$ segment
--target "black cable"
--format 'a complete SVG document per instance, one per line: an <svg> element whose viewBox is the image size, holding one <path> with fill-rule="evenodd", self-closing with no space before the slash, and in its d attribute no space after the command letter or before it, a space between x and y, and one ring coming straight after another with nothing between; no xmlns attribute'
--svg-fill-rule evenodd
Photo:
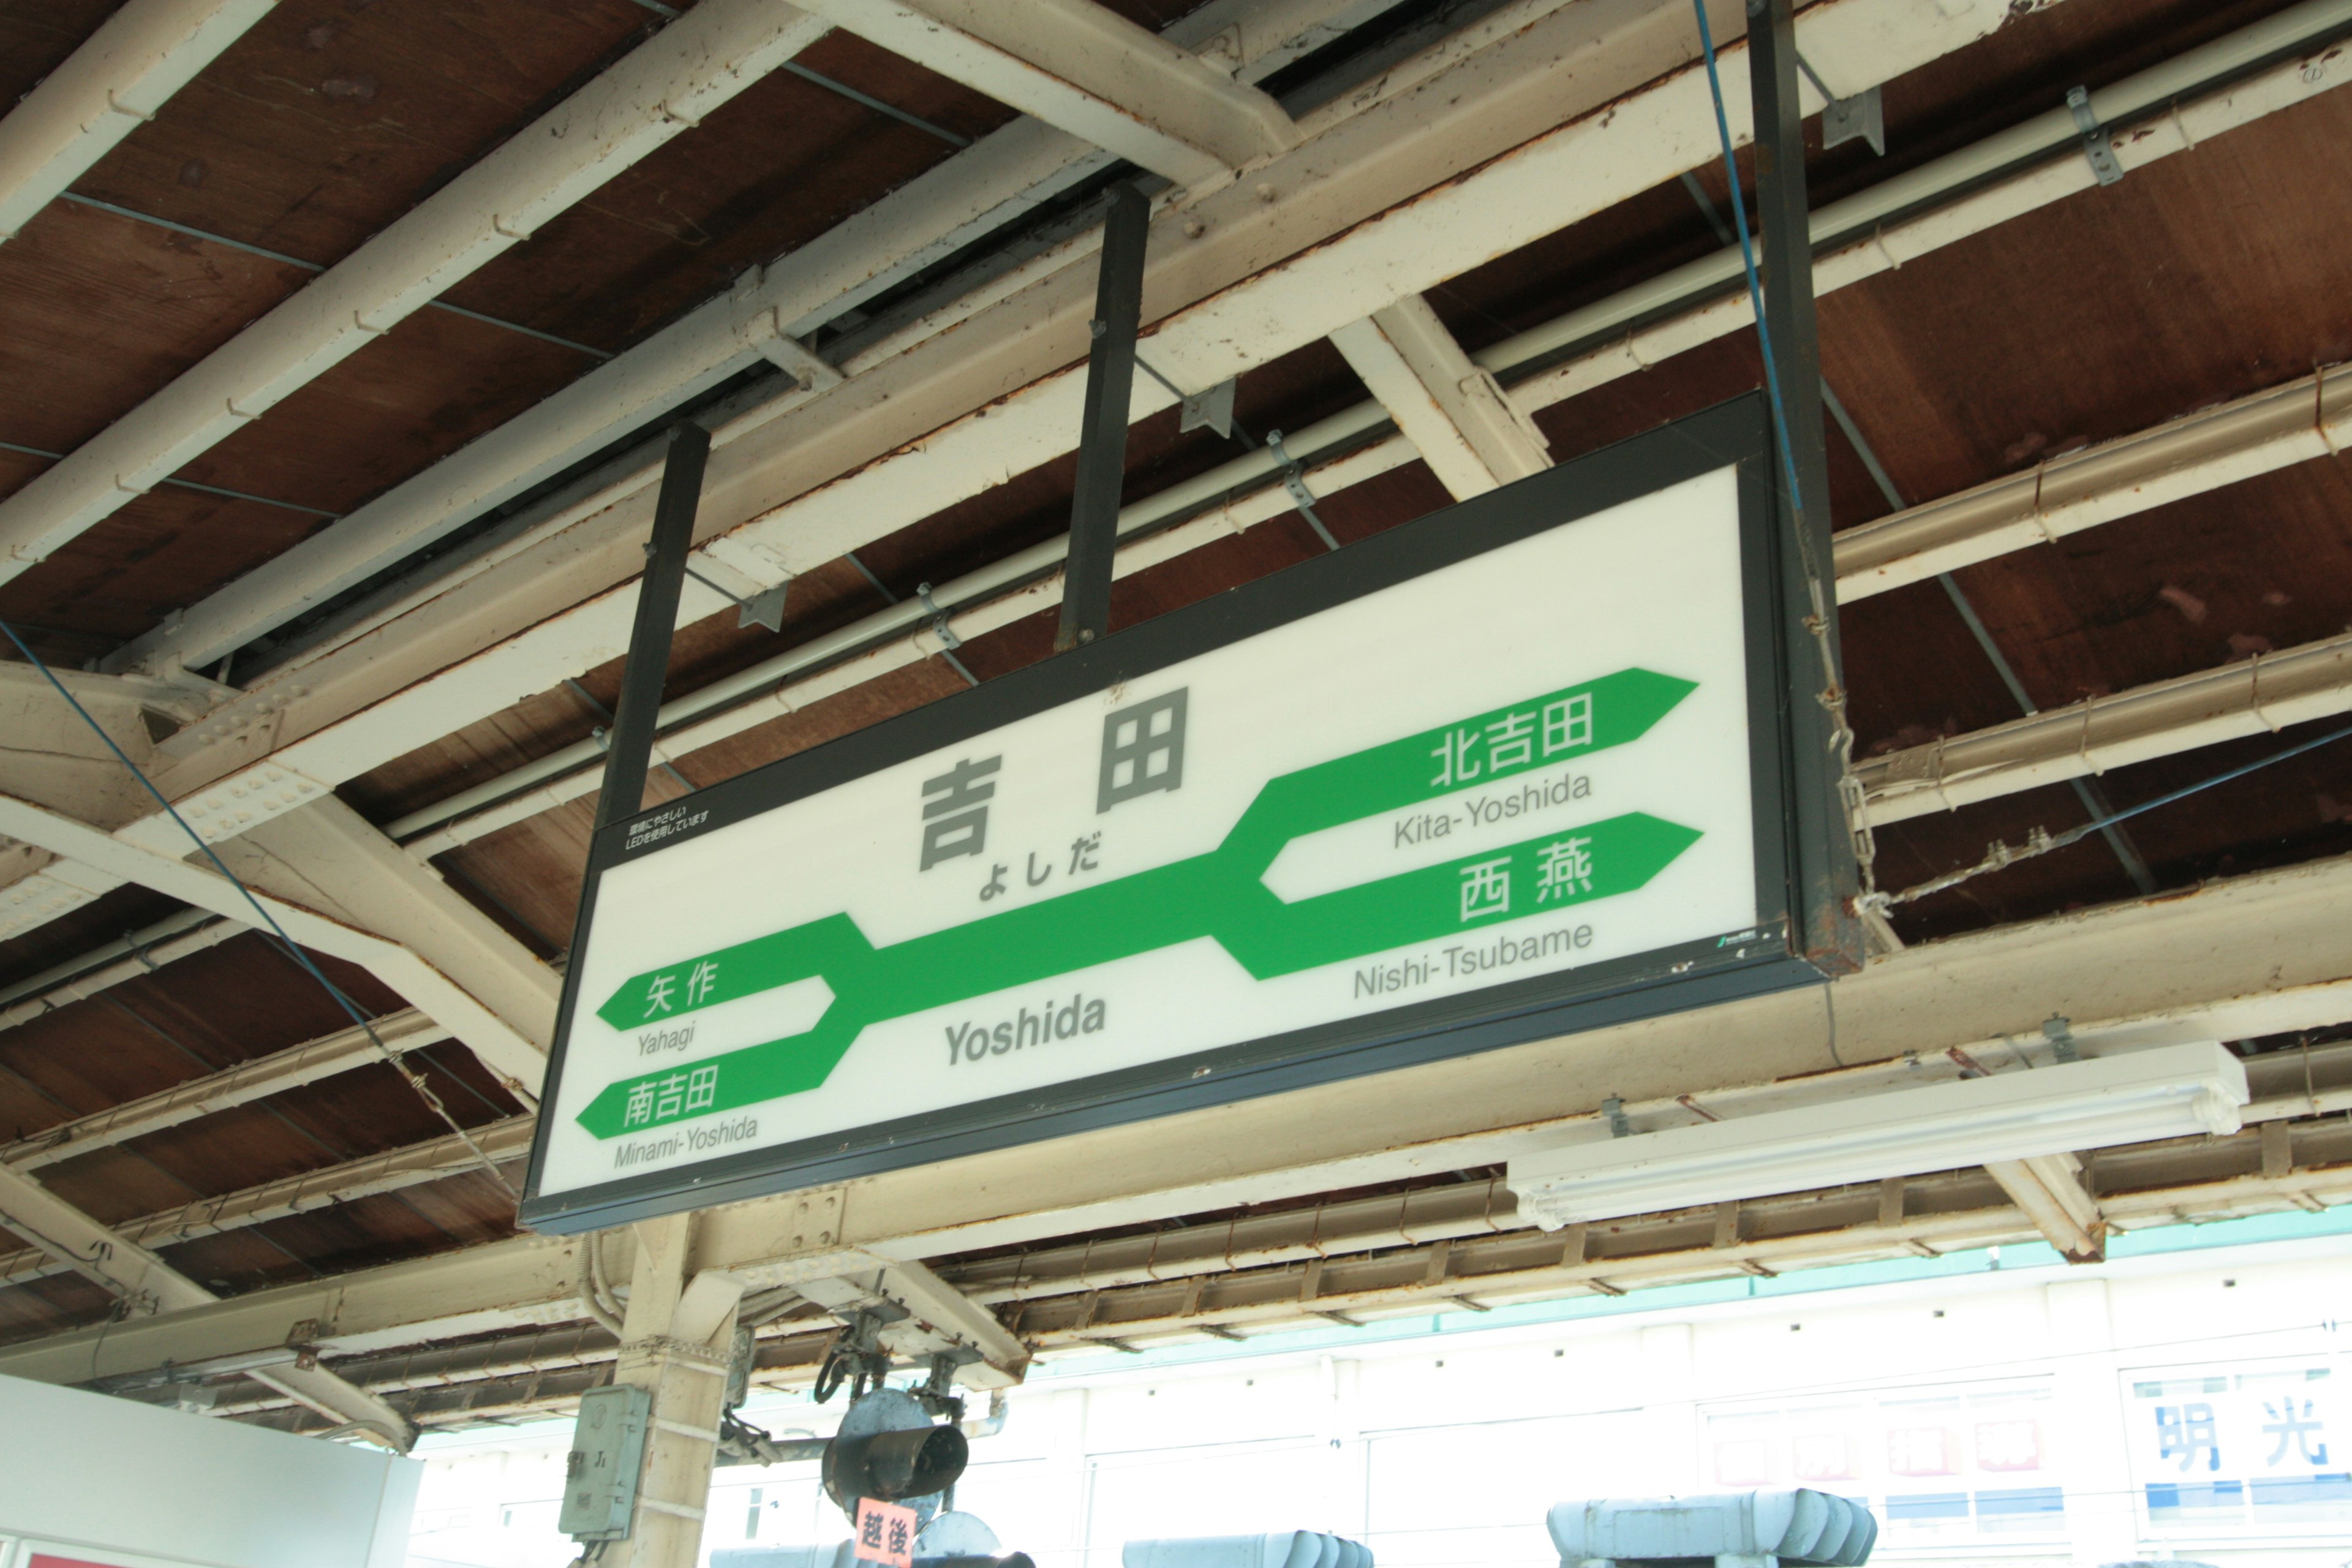
<svg viewBox="0 0 2352 1568"><path fill-rule="evenodd" d="M460 1125L420 1074L385 1045L373 1027L372 1016L331 982L247 887L221 858L84 707L9 623L0 619L0 631L47 680L205 855L220 875L236 887L274 936L275 943L311 976L365 1034L386 1062L400 1073L426 1104L468 1148L500 1187L519 1202L520 1197L474 1138Z"/></svg>

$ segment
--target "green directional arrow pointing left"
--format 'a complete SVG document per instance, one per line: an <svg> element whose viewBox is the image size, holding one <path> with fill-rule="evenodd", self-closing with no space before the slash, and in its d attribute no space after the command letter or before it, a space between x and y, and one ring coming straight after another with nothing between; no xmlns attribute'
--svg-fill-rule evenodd
<svg viewBox="0 0 2352 1568"><path fill-rule="evenodd" d="M1698 831L1638 811L1286 904L1261 879L1274 858L1293 838L1637 740L1696 687L1637 668L1285 775L1265 784L1222 845L1211 851L876 950L847 915L832 916L630 977L596 1011L615 1029L635 1029L811 978L823 978L835 998L814 1029L606 1086L578 1116L582 1126L603 1138L759 1103L820 1085L867 1026L1209 936L1261 980L1508 922L1643 887L1700 837Z"/></svg>

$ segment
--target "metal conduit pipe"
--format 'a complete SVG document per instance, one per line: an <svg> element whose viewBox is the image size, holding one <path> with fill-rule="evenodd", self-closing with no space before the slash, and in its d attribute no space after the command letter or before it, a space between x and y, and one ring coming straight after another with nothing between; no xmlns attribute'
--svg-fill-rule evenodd
<svg viewBox="0 0 2352 1568"><path fill-rule="evenodd" d="M1816 250L1834 246L2059 153L2078 149L2083 136L2070 108L2062 106L1811 214L1810 231ZM2305 0L2259 22L2092 93L2089 107L2100 124L2112 128L2239 77L2255 67L2352 27L2352 0ZM1729 288L1743 277L1740 252L1729 247L1495 345L1472 358L1497 374L1559 355L1654 314L1687 306L1694 299Z"/></svg>
<svg viewBox="0 0 2352 1568"><path fill-rule="evenodd" d="M205 910L186 910L0 991L0 1031L5 1031L120 984L151 973L168 962L204 951L243 933L249 928Z"/></svg>
<svg viewBox="0 0 2352 1568"><path fill-rule="evenodd" d="M1738 274L1738 252L1731 248L1654 281L1634 288L1470 356L1507 384L1523 407L1544 407L1586 388L1549 370L1561 353L1615 327L1715 295ZM2169 102L2182 93L2242 76L2250 67L2352 27L2352 0L2310 1L2101 91L2099 111L2115 117ZM602 758L595 742L583 741L393 821L385 831L427 858L587 792L587 784L528 793L585 775ZM792 678L919 628L938 616L908 600L676 700L662 710L656 756L667 762L710 740L677 737L679 725L768 695ZM1813 215L1817 241L1931 205L1937 195L1976 195L1989 174L2051 152L2045 115ZM1366 402L1291 435L1286 447L1310 458L1309 486L1326 494L1344 465L1347 484L1405 465L1418 457L1377 402ZM1121 544L1244 492L1264 489L1260 518L1287 510L1279 489L1280 463L1262 447L1121 509ZM1067 542L1057 537L934 589L932 600L953 615L1057 570ZM2164 468L2214 435L2210 424L2138 448L2147 464ZM2263 98L2236 119L2223 107L2220 130L2279 107ZM1712 323L1709 337L1736 330L1748 308L1741 295L1736 318ZM1881 530L1946 503L1930 504L1870 526ZM1931 243L1950 244L1972 230L1940 232ZM1995 484L2040 484L2040 470ZM468 825L459 819L512 802ZM1824 268L1824 289L1842 280ZM1629 359L1613 374L1641 367ZM1203 530L1199 544L1222 534ZM1881 249L1883 236L1863 244Z"/></svg>
<svg viewBox="0 0 2352 1568"><path fill-rule="evenodd" d="M0 1164L26 1171L65 1161L383 1060L378 1046L397 1054L418 1049L449 1038L447 1031L411 1007L377 1016L368 1028L348 1027L51 1126L0 1144Z"/></svg>
<svg viewBox="0 0 2352 1568"><path fill-rule="evenodd" d="M274 8L277 0L129 0L0 121L0 243L13 237L31 218L141 124L152 120L163 103Z"/></svg>
<svg viewBox="0 0 2352 1568"><path fill-rule="evenodd" d="M663 731L764 692L784 679L935 621L938 613L910 598L665 704L656 721ZM587 739L387 824L387 834L405 845L441 824L541 784L601 763L601 743ZM1278 470L1271 457L1261 449L1122 509L1119 522L1121 540ZM1013 554L933 590L933 603L951 610L977 604L1055 571L1066 555L1066 537L1057 537ZM1385 426L1388 417L1377 404L1367 404L1326 419L1289 438L1288 444L1302 450L1326 449ZM656 759L674 762L676 756L657 740Z"/></svg>
<svg viewBox="0 0 2352 1568"><path fill-rule="evenodd" d="M2071 705L1856 763L1873 826L1885 825L2226 741L2275 732L2284 727L2352 710L2352 632Z"/></svg>

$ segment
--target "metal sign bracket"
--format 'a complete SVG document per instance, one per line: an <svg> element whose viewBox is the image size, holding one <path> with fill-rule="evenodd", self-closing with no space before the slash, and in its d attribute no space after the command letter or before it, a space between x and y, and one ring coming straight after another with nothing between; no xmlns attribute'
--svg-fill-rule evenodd
<svg viewBox="0 0 2352 1568"><path fill-rule="evenodd" d="M2093 108L2086 87L2077 86L2068 90L2066 102L2080 133L2082 150L2100 186L2119 184L2125 175L2115 152L2109 132Z"/></svg>

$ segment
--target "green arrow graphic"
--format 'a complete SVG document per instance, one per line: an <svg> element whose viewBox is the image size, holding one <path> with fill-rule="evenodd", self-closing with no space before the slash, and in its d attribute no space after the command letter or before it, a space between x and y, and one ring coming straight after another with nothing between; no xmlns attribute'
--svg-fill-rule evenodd
<svg viewBox="0 0 2352 1568"><path fill-rule="evenodd" d="M630 977L596 1011L617 1030L642 1028L809 978L823 979L835 997L812 1030L607 1085L578 1117L600 1139L740 1108L819 1086L867 1026L1208 936L1259 980L1510 922L1643 887L1700 837L1699 832L1637 811L1286 904L1262 880L1281 848L1298 837L1514 777L1640 739L1696 687L1690 682L1635 668L1269 780L1217 849L877 950L846 914L837 914Z"/></svg>

